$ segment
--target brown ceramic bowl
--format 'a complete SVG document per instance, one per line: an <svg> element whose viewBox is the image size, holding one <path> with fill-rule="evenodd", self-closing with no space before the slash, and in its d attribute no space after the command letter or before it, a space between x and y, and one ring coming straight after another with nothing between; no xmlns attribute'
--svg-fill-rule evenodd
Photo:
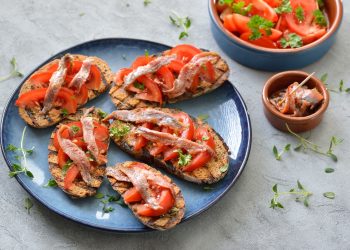
<svg viewBox="0 0 350 250"><path fill-rule="evenodd" d="M317 78L313 76L305 85L311 88L315 88L322 94L324 98L321 104L318 108L315 113L304 117L295 117L287 115L281 113L270 103L269 98L275 92L288 87L291 84L295 82L302 82L309 74L305 72L301 71L286 71L273 75L265 84L262 94L262 99L264 107L264 112L266 117L273 126L278 129L282 131L287 131L286 123L292 131L297 132L302 132L310 130L316 127L320 123L327 108L329 104L330 97L328 91L322 82Z"/></svg>

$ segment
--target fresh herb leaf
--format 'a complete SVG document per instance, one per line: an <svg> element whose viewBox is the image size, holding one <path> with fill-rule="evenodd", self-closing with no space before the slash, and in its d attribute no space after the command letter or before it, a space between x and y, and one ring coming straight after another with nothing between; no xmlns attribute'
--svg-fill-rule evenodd
<svg viewBox="0 0 350 250"><path fill-rule="evenodd" d="M210 140L209 139L209 137L205 135L202 137L203 142L204 141Z"/></svg>
<svg viewBox="0 0 350 250"><path fill-rule="evenodd" d="M292 7L290 1L291 0L283 0L280 5L276 8L274 9L277 14L287 13L291 13L292 11Z"/></svg>
<svg viewBox="0 0 350 250"><path fill-rule="evenodd" d="M57 187L58 186L56 181L53 179L49 179L49 182L48 180L47 184L44 185L44 187Z"/></svg>
<svg viewBox="0 0 350 250"><path fill-rule="evenodd" d="M333 161L337 162L337 157L334 153L334 147L342 143L343 139L340 139L334 136L331 137L329 147L327 151L325 152L320 150L320 146L310 141L298 134L292 131L286 123L286 127L290 134L294 136L299 140L298 146L293 150L298 151L302 150L303 152L307 151L311 151L331 158Z"/></svg>
<svg viewBox="0 0 350 250"><path fill-rule="evenodd" d="M70 128L74 135L78 133L80 130L81 129L77 126L74 125L70 127Z"/></svg>
<svg viewBox="0 0 350 250"><path fill-rule="evenodd" d="M335 170L332 168L325 168L325 173L333 173Z"/></svg>
<svg viewBox="0 0 350 250"><path fill-rule="evenodd" d="M251 40L256 40L262 37L262 32L260 31L264 31L266 34L268 36L272 34L271 28L275 27L274 26L274 23L258 15L253 15L248 23L248 26L250 29L252 33L249 38Z"/></svg>
<svg viewBox="0 0 350 250"><path fill-rule="evenodd" d="M327 192L323 193L323 196L329 199L334 199L335 197L335 193L333 192Z"/></svg>
<svg viewBox="0 0 350 250"><path fill-rule="evenodd" d="M209 115L207 114L201 114L197 116L197 119L204 122L205 121L209 118Z"/></svg>
<svg viewBox="0 0 350 250"><path fill-rule="evenodd" d="M304 206L308 207L309 205L308 200L312 193L306 190L300 182L298 179L297 183L297 187L292 188L289 192L280 192L279 193L277 184L275 184L272 188L274 195L270 202L270 208L274 208L272 209L279 208L284 208L284 207L278 200L279 197L285 195L295 195L297 196L296 199L297 202L303 202Z"/></svg>
<svg viewBox="0 0 350 250"><path fill-rule="evenodd" d="M123 198L121 196L119 199L115 201L117 204L123 207L127 207L127 204L125 203Z"/></svg>
<svg viewBox="0 0 350 250"><path fill-rule="evenodd" d="M102 193L98 192L94 197L97 199L101 199L105 197L106 196Z"/></svg>
<svg viewBox="0 0 350 250"><path fill-rule="evenodd" d="M8 144L8 146L6 148L7 151L11 151L14 152L18 150L18 148L12 144Z"/></svg>
<svg viewBox="0 0 350 250"><path fill-rule="evenodd" d="M220 172L223 173L227 172L229 165L227 164L225 165L220 168Z"/></svg>
<svg viewBox="0 0 350 250"><path fill-rule="evenodd" d="M213 187L209 186L205 186L202 188L206 191L210 191L214 189Z"/></svg>
<svg viewBox="0 0 350 250"><path fill-rule="evenodd" d="M102 211L103 209L103 213L109 213L114 211L114 208L109 206L103 206Z"/></svg>
<svg viewBox="0 0 350 250"><path fill-rule="evenodd" d="M26 199L25 197L24 203L25 201L24 208L27 210L28 214L30 214L30 210L33 206L33 203L31 199L27 197Z"/></svg>
<svg viewBox="0 0 350 250"><path fill-rule="evenodd" d="M342 92L343 90L344 85L344 81L342 79L339 84L339 91Z"/></svg>
<svg viewBox="0 0 350 250"><path fill-rule="evenodd" d="M149 56L149 52L146 48L144 51L144 54L147 58Z"/></svg>
<svg viewBox="0 0 350 250"><path fill-rule="evenodd" d="M15 57L13 57L10 62L10 63L12 67L11 71L8 75L1 77L0 78L0 82L5 81L13 77L23 77L23 74L22 73L18 71L17 67L18 67Z"/></svg>
<svg viewBox="0 0 350 250"><path fill-rule="evenodd" d="M85 15L86 14L83 12L78 15L81 17Z"/></svg>
<svg viewBox="0 0 350 250"><path fill-rule="evenodd" d="M304 9L303 10L302 6L299 5L295 10L295 14L299 22L301 22L305 20L305 16Z"/></svg>
<svg viewBox="0 0 350 250"><path fill-rule="evenodd" d="M278 152L278 150L276 146L273 147L273 153L275 157L275 159L280 161L281 160L281 156L284 155L282 154L290 150L291 144L289 144L285 145L285 146L281 152Z"/></svg>
<svg viewBox="0 0 350 250"><path fill-rule="evenodd" d="M143 4L144 2L144 6L148 6L151 2L151 0L144 0Z"/></svg>
<svg viewBox="0 0 350 250"><path fill-rule="evenodd" d="M70 159L68 159L64 165L63 164L62 171L62 172L64 176L72 164L74 162Z"/></svg>
<svg viewBox="0 0 350 250"><path fill-rule="evenodd" d="M228 4L226 5L230 5L235 1L233 0L219 0L219 4L221 5Z"/></svg>
<svg viewBox="0 0 350 250"><path fill-rule="evenodd" d="M346 93L350 93L350 88L346 88L345 91Z"/></svg>
<svg viewBox="0 0 350 250"><path fill-rule="evenodd" d="M181 166L185 166L189 164L192 159L192 155L188 154L184 154L181 149L179 149L175 151L178 152L179 156L178 161L178 165Z"/></svg>
<svg viewBox="0 0 350 250"><path fill-rule="evenodd" d="M324 73L321 77L320 80L324 83L326 83L328 77L328 73Z"/></svg>
<svg viewBox="0 0 350 250"><path fill-rule="evenodd" d="M327 21L325 16L322 11L317 9L313 12L315 23L322 27L326 27L327 25Z"/></svg>
<svg viewBox="0 0 350 250"><path fill-rule="evenodd" d="M317 0L319 8L322 9L324 8L324 1L322 0Z"/></svg>
<svg viewBox="0 0 350 250"><path fill-rule="evenodd" d="M183 29L184 30L180 33L179 38L180 40L184 38L189 36L188 31L191 25L191 20L188 16L186 17L180 17L177 13L173 12L172 13L169 17L170 20L173 25L179 28L182 27Z"/></svg>
<svg viewBox="0 0 350 250"><path fill-rule="evenodd" d="M244 1L240 1L236 3L234 3L232 4L232 8L233 12L238 14L246 16L251 10L253 5L251 3L246 6L245 7L245 3Z"/></svg>
<svg viewBox="0 0 350 250"><path fill-rule="evenodd" d="M284 37L280 39L280 43L283 48L288 48L286 47L294 48L298 48L303 46L303 42L302 38L298 35L294 33L291 33L287 35L287 38Z"/></svg>
<svg viewBox="0 0 350 250"><path fill-rule="evenodd" d="M126 125L120 125L122 126L115 127L111 127L109 130L110 136L113 137L119 137L117 138L125 136L130 130L130 127Z"/></svg>
<svg viewBox="0 0 350 250"><path fill-rule="evenodd" d="M64 117L68 116L68 110L64 108L62 109L61 110L61 115Z"/></svg>
<svg viewBox="0 0 350 250"><path fill-rule="evenodd" d="M135 88L142 90L146 89L145 88L144 84L137 81L136 80L133 84Z"/></svg>
<svg viewBox="0 0 350 250"><path fill-rule="evenodd" d="M103 109L98 108L97 111L98 116L103 119L107 116L107 113L102 110Z"/></svg>

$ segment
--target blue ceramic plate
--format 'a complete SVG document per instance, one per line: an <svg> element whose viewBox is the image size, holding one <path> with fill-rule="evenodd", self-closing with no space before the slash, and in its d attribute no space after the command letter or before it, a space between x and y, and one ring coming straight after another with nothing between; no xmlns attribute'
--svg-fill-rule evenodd
<svg viewBox="0 0 350 250"><path fill-rule="evenodd" d="M194 116L201 114L209 114L208 123L221 134L231 151L229 170L227 176L208 191L201 186L186 182L174 177L174 181L182 190L186 203L186 211L183 222L206 210L221 198L235 182L241 173L248 158L251 142L251 126L245 105L239 92L228 81L224 85L210 94L169 106L179 108ZM81 200L72 200L58 188L47 188L43 187L51 177L48 167L47 157L48 153L47 145L53 128L39 129L28 127L25 139L25 148L35 147L34 154L28 157L27 166L35 174L32 180L21 174L16 177L17 181L34 197L51 210L69 219L95 228L121 232L139 232L149 230L135 218L129 209L115 204L110 204L116 209L112 212L103 214L101 201L93 197ZM44 64L67 53L97 56L108 62L112 70L116 71L123 67L128 67L137 56L144 54L145 48L151 53L156 53L168 49L169 46L147 41L139 40L114 38L90 41L70 48L48 59ZM18 110L14 103L19 93L19 87L11 97L3 114L1 128L1 148L5 159L10 169L12 163L16 162L15 156L12 152L8 152L4 149L9 144L19 145L22 130L26 125L18 114ZM118 149L112 142L108 154L108 165L113 165L117 162L121 162L133 159ZM88 104L88 106L98 106L108 113L115 109L107 92ZM103 193L115 194L106 179L99 191ZM21 82L24 82L31 73Z"/></svg>

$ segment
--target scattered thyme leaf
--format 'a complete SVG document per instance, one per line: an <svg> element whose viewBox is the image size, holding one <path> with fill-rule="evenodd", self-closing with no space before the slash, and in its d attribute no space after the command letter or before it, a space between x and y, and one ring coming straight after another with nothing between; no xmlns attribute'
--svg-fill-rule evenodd
<svg viewBox="0 0 350 250"><path fill-rule="evenodd" d="M329 199L334 199L335 197L335 193L333 192L327 192L323 193L323 196Z"/></svg>
<svg viewBox="0 0 350 250"><path fill-rule="evenodd" d="M225 165L220 168L220 172L223 173L227 172L229 165L227 164Z"/></svg>
<svg viewBox="0 0 350 250"><path fill-rule="evenodd" d="M142 90L146 89L145 88L145 85L144 84L137 81L136 80L133 84L135 88Z"/></svg>
<svg viewBox="0 0 350 250"><path fill-rule="evenodd" d="M335 170L332 168L325 168L324 172L325 170L325 173L333 173Z"/></svg>
<svg viewBox="0 0 350 250"><path fill-rule="evenodd" d="M328 73L324 73L321 77L320 80L324 83L326 83L328 77Z"/></svg>
<svg viewBox="0 0 350 250"><path fill-rule="evenodd" d="M11 78L16 77L23 77L23 75L20 71L19 73L17 66L18 67L15 57L13 57L10 61L10 63L12 67L11 71L8 75L1 77L0 78L0 82L5 81Z"/></svg>
<svg viewBox="0 0 350 250"><path fill-rule="evenodd" d="M209 137L205 135L202 137L203 142L204 141L210 140L209 139Z"/></svg>
<svg viewBox="0 0 350 250"><path fill-rule="evenodd" d="M47 184L44 185L44 187L57 187L58 186L56 181L53 179L49 179L47 183Z"/></svg>
<svg viewBox="0 0 350 250"><path fill-rule="evenodd" d="M204 185L203 190L208 191L210 191L214 189L213 187L209 186L205 186Z"/></svg>
<svg viewBox="0 0 350 250"><path fill-rule="evenodd" d="M145 0L143 1L144 5L144 6L148 6L151 2L151 0Z"/></svg>
<svg viewBox="0 0 350 250"><path fill-rule="evenodd" d="M343 90L344 85L344 81L342 79L339 84L339 91L342 92Z"/></svg>
<svg viewBox="0 0 350 250"><path fill-rule="evenodd" d="M86 13L82 12L78 15L81 17L85 15L85 14Z"/></svg>
<svg viewBox="0 0 350 250"><path fill-rule="evenodd" d="M61 115L64 117L68 116L68 110L64 108L62 109L61 110Z"/></svg>
<svg viewBox="0 0 350 250"><path fill-rule="evenodd" d="M172 13L169 17L171 23L175 26L179 28L182 27L183 29L183 31L179 34L179 38L180 40L184 38L189 36L188 31L191 25L191 20L188 16L186 17L180 17L177 13L173 12Z"/></svg>
<svg viewBox="0 0 350 250"><path fill-rule="evenodd" d="M80 130L80 128L78 126L74 125L70 127L70 128L74 135L78 133Z"/></svg>
<svg viewBox="0 0 350 250"><path fill-rule="evenodd" d="M105 197L106 196L102 193L98 192L94 197L97 199L101 199Z"/></svg>
<svg viewBox="0 0 350 250"><path fill-rule="evenodd" d="M62 172L64 176L72 164L74 162L70 159L68 159L64 165L63 164L62 171Z"/></svg>
<svg viewBox="0 0 350 250"><path fill-rule="evenodd" d="M289 144L285 145L285 146L281 152L278 152L278 150L276 146L273 147L273 153L275 157L275 159L279 161L281 160L281 156L286 152L290 150L291 144Z"/></svg>
<svg viewBox="0 0 350 250"><path fill-rule="evenodd" d="M24 207L27 211L29 215L30 214L30 210L33 206L33 203L31 199L27 197L27 199L26 197L24 201L25 205L24 203Z"/></svg>
<svg viewBox="0 0 350 250"><path fill-rule="evenodd" d="M197 120L198 119L203 122L207 120L209 117L209 115L207 114L200 114L197 116Z"/></svg>
<svg viewBox="0 0 350 250"><path fill-rule="evenodd" d="M103 109L98 108L97 111L98 116L103 119L107 116L107 113L102 110Z"/></svg>
<svg viewBox="0 0 350 250"><path fill-rule="evenodd" d="M147 58L149 56L149 52L146 48L144 51L144 54Z"/></svg>

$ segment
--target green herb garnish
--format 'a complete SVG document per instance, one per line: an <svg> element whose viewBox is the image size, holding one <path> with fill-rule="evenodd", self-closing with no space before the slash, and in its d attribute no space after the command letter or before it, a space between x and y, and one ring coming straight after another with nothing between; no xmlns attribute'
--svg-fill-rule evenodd
<svg viewBox="0 0 350 250"><path fill-rule="evenodd" d="M298 19L299 22L301 22L305 20L305 16L304 9L299 5L295 10L295 14L297 19Z"/></svg>
<svg viewBox="0 0 350 250"><path fill-rule="evenodd" d="M280 161L281 160L281 156L286 152L290 150L291 144L289 144L285 145L285 146L281 152L278 152L278 150L276 146L273 147L273 153L275 157L275 159Z"/></svg>
<svg viewBox="0 0 350 250"><path fill-rule="evenodd" d="M225 165L220 168L220 172L223 173L227 172L229 165L227 164Z"/></svg>
<svg viewBox="0 0 350 250"><path fill-rule="evenodd" d="M333 192L327 192L323 193L323 196L329 199L334 199L335 197L335 193Z"/></svg>
<svg viewBox="0 0 350 250"><path fill-rule="evenodd" d="M179 38L180 40L184 38L189 36L188 33L188 29L189 29L191 25L191 21L189 17L180 17L177 13L173 12L172 11L172 15L169 16L169 18L172 24L179 28L182 27L183 29L184 30L180 33Z"/></svg>
<svg viewBox="0 0 350 250"><path fill-rule="evenodd" d="M327 25L327 21L325 16L321 10L316 10L313 12L315 23L318 24L319 26L326 27Z"/></svg>
<svg viewBox="0 0 350 250"><path fill-rule="evenodd" d="M325 173L333 173L335 170L332 168L325 168L324 172L325 170Z"/></svg>
<svg viewBox="0 0 350 250"><path fill-rule="evenodd" d="M78 133L80 130L81 129L77 126L74 125L70 127L70 128L74 135Z"/></svg>
<svg viewBox="0 0 350 250"><path fill-rule="evenodd" d="M69 158L63 166L62 169L62 173L65 175L68 170L72 164L74 162L70 159Z"/></svg>
<svg viewBox="0 0 350 250"><path fill-rule="evenodd" d="M145 0L143 1L144 5L144 6L148 6L151 2L151 0Z"/></svg>
<svg viewBox="0 0 350 250"><path fill-rule="evenodd" d="M11 71L8 75L1 77L0 78L0 82L5 81L13 77L23 77L23 74L22 73L18 71L17 67L18 67L15 57L13 57L10 61L10 63L12 67Z"/></svg>
<svg viewBox="0 0 350 250"><path fill-rule="evenodd" d="M49 179L49 182L48 180L47 184L44 185L44 187L57 187L58 186L57 182L53 179Z"/></svg>
<svg viewBox="0 0 350 250"><path fill-rule="evenodd" d="M272 209L279 208L284 208L284 207L278 200L279 197L283 195L295 195L297 196L296 199L297 202L303 202L303 203L307 208L309 205L308 199L312 194L312 193L306 190L303 186L298 179L297 183L297 187L293 188L288 192L280 192L279 193L278 188L276 183L272 188L272 190L274 194L273 198L271 200L270 204L270 208L274 208Z"/></svg>
<svg viewBox="0 0 350 250"><path fill-rule="evenodd" d="M26 125L23 129L20 144L20 148L18 148L15 146L11 144L8 145L6 149L13 152L20 151L22 155L16 155L16 159L19 160L22 158L23 160L23 166L19 164L13 163L15 164L12 164L13 171L11 171L10 170L9 175L11 178L21 173L23 173L30 178L32 178L34 177L32 173L32 172L27 169L27 155L31 155L33 153L34 147L31 148L33 149L28 149L30 150L24 148L24 139L27 126L26 128Z"/></svg>
<svg viewBox="0 0 350 250"><path fill-rule="evenodd" d="M208 191L210 191L214 189L213 187L209 186L205 186L204 185L203 190Z"/></svg>
<svg viewBox="0 0 350 250"><path fill-rule="evenodd" d="M27 211L29 215L30 214L30 210L33 206L33 203L31 199L27 197L27 199L26 197L24 201L25 205L24 203L24 207Z"/></svg>
<svg viewBox="0 0 350 250"><path fill-rule="evenodd" d="M147 58L149 56L149 52L146 48L144 51L144 54Z"/></svg>
<svg viewBox="0 0 350 250"><path fill-rule="evenodd" d="M142 90L146 89L145 88L144 84L137 81L136 80L133 84L135 88Z"/></svg>
<svg viewBox="0 0 350 250"><path fill-rule="evenodd" d="M209 115L207 114L199 114L197 117L197 119L203 122L207 120L209 117Z"/></svg>
<svg viewBox="0 0 350 250"><path fill-rule="evenodd" d="M325 85L328 77L328 73L324 73L321 77L320 79Z"/></svg>
<svg viewBox="0 0 350 250"><path fill-rule="evenodd" d="M328 150L324 152L320 150L320 146L310 141L296 133L291 130L287 124L286 123L287 130L294 136L299 140L299 144L293 149L296 151L300 151L300 150L304 151L304 152L309 150L310 151L329 157L334 161L337 162L337 157L334 153L334 146L336 146L340 144L343 140L338 138L334 136L332 136L330 140L330 144Z"/></svg>
<svg viewBox="0 0 350 250"><path fill-rule="evenodd" d="M189 164L192 159L192 155L188 154L184 154L181 149L177 149L179 150L175 150L175 152L178 152L179 156L178 161L178 165L181 166L185 166Z"/></svg>
<svg viewBox="0 0 350 250"><path fill-rule="evenodd" d="M252 33L249 38L251 40L256 40L262 37L262 35L261 31L264 31L266 34L268 36L272 34L271 28L275 27L274 26L274 23L258 15L253 15L248 23L248 26L250 29Z"/></svg>
<svg viewBox="0 0 350 250"><path fill-rule="evenodd" d="M103 119L107 116L107 113L102 110L103 109L98 108L97 111L98 116Z"/></svg>
<svg viewBox="0 0 350 250"><path fill-rule="evenodd" d="M286 47L294 48L298 48L303 46L303 42L302 38L298 35L294 33L291 33L287 35L287 38L284 37L280 39L280 43L283 48L288 48Z"/></svg>
<svg viewBox="0 0 350 250"><path fill-rule="evenodd" d="M64 117L68 116L68 114L69 114L67 109L63 108L62 110L61 108L61 115Z"/></svg>
<svg viewBox="0 0 350 250"><path fill-rule="evenodd" d="M240 14L246 16L251 10L253 5L251 3L246 6L245 7L245 3L244 1L240 1L236 3L233 3L232 5L232 9L234 13Z"/></svg>
<svg viewBox="0 0 350 250"><path fill-rule="evenodd" d="M205 135L203 137L202 135L202 140L205 141L209 140L209 137Z"/></svg>
<svg viewBox="0 0 350 250"><path fill-rule="evenodd" d="M319 8L322 9L324 8L324 1L322 0L317 0Z"/></svg>
<svg viewBox="0 0 350 250"><path fill-rule="evenodd" d="M274 9L277 14L287 13L291 13L292 12L292 8L291 5L290 0L283 0L279 6L280 7L278 7Z"/></svg>
<svg viewBox="0 0 350 250"><path fill-rule="evenodd" d="M130 127L126 125L122 125L122 126L115 127L111 127L109 130L110 136L113 137L122 137L126 135L130 130Z"/></svg>
<svg viewBox="0 0 350 250"><path fill-rule="evenodd" d="M94 197L97 199L101 199L105 197L106 196L102 193L98 192Z"/></svg>

